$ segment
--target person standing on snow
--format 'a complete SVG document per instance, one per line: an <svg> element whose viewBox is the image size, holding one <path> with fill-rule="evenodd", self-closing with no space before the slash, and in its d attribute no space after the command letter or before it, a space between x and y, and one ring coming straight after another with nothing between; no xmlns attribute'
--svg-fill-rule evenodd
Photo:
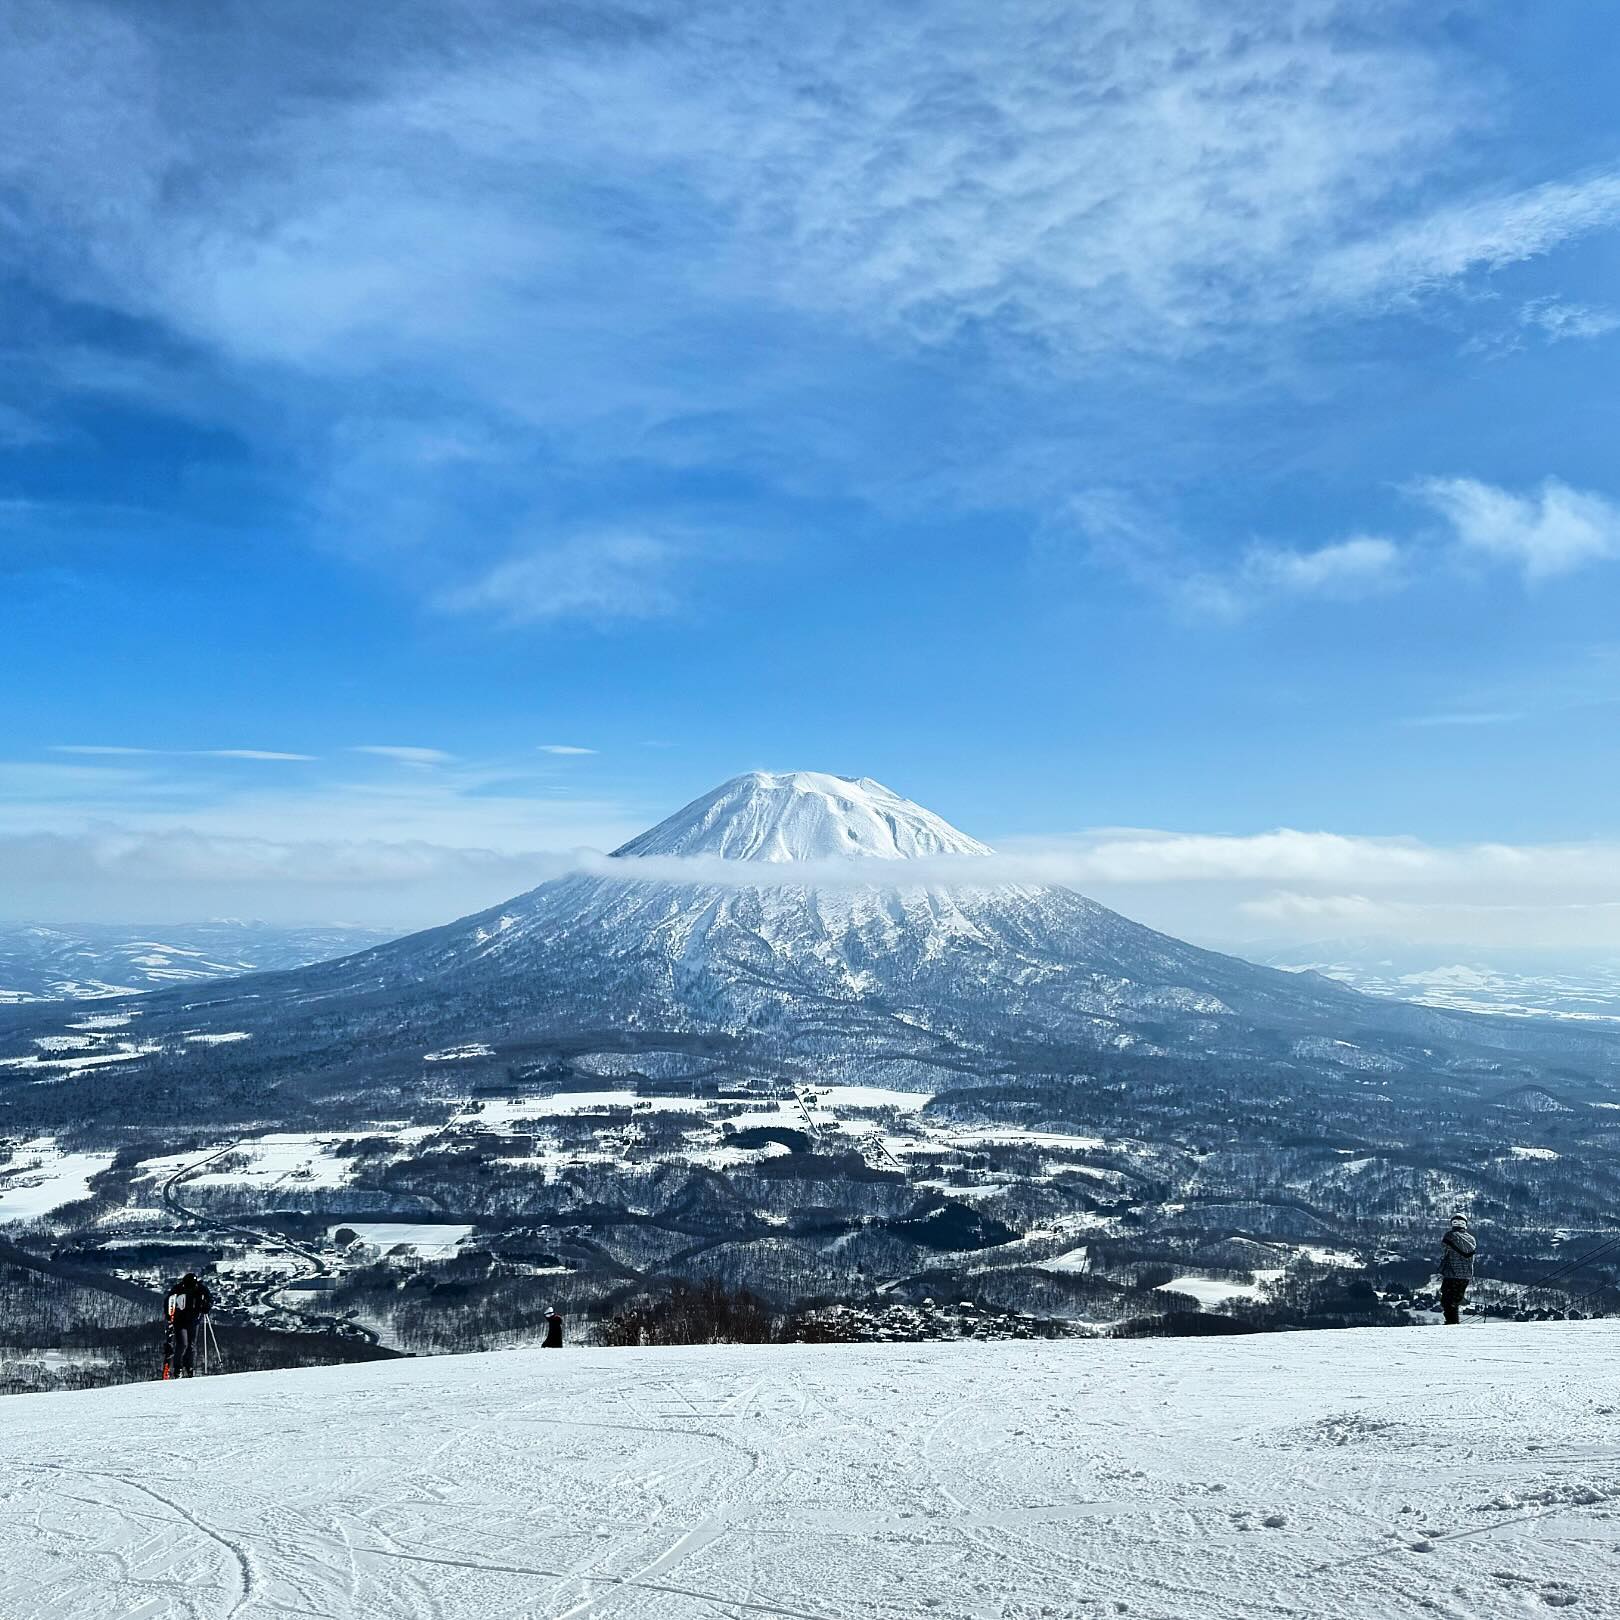
<svg viewBox="0 0 1620 1620"><path fill-rule="evenodd" d="M1473 1277L1477 1240L1470 1229L1467 1217L1459 1213L1454 1215L1442 1242L1443 1253L1441 1267L1441 1301L1446 1325L1459 1325L1461 1306Z"/></svg>
<svg viewBox="0 0 1620 1620"><path fill-rule="evenodd" d="M193 1363L196 1335L203 1318L212 1306L210 1290L189 1270L170 1288L166 1301L167 1331L164 1377L192 1377L194 1370Z"/></svg>
<svg viewBox="0 0 1620 1620"><path fill-rule="evenodd" d="M547 1348L561 1348L563 1344L563 1319L559 1312L553 1309L546 1316L546 1333L542 1347Z"/></svg>

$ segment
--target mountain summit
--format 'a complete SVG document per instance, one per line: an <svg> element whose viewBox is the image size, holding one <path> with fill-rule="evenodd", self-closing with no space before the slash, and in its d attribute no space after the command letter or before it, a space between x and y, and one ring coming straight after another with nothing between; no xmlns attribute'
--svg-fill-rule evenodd
<svg viewBox="0 0 1620 1620"><path fill-rule="evenodd" d="M733 778L613 852L616 857L703 856L776 863L858 857L895 860L940 855L988 855L992 851L927 810L872 779L800 771L780 773L752 772Z"/></svg>

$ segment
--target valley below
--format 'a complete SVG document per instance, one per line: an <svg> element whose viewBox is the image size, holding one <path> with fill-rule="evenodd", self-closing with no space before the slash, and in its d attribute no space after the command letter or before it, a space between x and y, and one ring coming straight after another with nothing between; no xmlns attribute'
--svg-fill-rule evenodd
<svg viewBox="0 0 1620 1620"><path fill-rule="evenodd" d="M800 773L737 778L626 847L604 876L560 878L483 914L326 962L131 995L0 1007L0 1387L15 1391L151 1376L160 1288L186 1268L210 1280L223 1354L237 1366L502 1348L533 1342L555 1308L574 1339L637 1345L703 1335L787 1340L1216 1335L1285 1327L1413 1324L1434 1319L1439 1236L1454 1209L1468 1211L1483 1246L1469 1309L1519 1321L1620 1311L1620 1033L1590 1022L1494 1016L1361 994L1316 972L1279 972L1156 934L1066 889L943 884L934 874L985 849L876 783Z"/></svg>

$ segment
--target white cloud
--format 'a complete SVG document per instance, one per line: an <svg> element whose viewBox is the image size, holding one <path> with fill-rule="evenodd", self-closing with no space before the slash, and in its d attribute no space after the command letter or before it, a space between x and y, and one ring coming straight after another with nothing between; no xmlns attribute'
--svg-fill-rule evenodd
<svg viewBox="0 0 1620 1620"><path fill-rule="evenodd" d="M211 915L254 914L289 922L344 915L390 926L427 926L501 900L576 864L569 851L582 846L616 847L653 818L608 798L567 795L534 759L468 765L447 755L432 769L391 770L347 782L257 770L228 779L153 768L153 761L37 764L0 762L0 911L17 918L192 921Z"/></svg>
<svg viewBox="0 0 1620 1620"><path fill-rule="evenodd" d="M1564 575L1592 563L1620 557L1620 504L1549 478L1534 492L1522 496L1477 480L1465 478L1431 478L1416 485L1414 492L1447 519L1458 545L1466 551L1519 565L1528 581Z"/></svg>
<svg viewBox="0 0 1620 1620"><path fill-rule="evenodd" d="M44 803L74 802L99 803L121 800L142 800L170 796L172 783L150 764L104 765L0 760L0 817L13 808Z"/></svg>
<svg viewBox="0 0 1620 1620"><path fill-rule="evenodd" d="M597 750L591 748L569 745L550 744L538 746L538 751L556 756L584 756L597 754Z"/></svg>
<svg viewBox="0 0 1620 1620"><path fill-rule="evenodd" d="M1326 253L1316 267L1312 283L1325 298L1349 303L1406 298L1453 283L1476 269L1492 270L1543 255L1570 238L1620 222L1620 173L1603 172L1578 181L1552 182L1530 189L1453 204Z"/></svg>
<svg viewBox="0 0 1620 1620"><path fill-rule="evenodd" d="M269 762L305 762L313 760L316 756L304 753L287 752L255 749L211 749L190 751L194 756Z"/></svg>
<svg viewBox="0 0 1620 1620"><path fill-rule="evenodd" d="M1436 179L1455 197L1460 156L1502 117L1470 59L1405 26L1402 10L1331 0L1079 0L987 6L963 0L868 19L838 6L738 5L613 20L498 3L472 19L405 4L347 34L342 88L323 91L327 37L244 13L229 54L209 35L125 12L68 20L46 0L15 0L29 22L0 111L0 155L45 274L64 292L160 321L234 360L338 377L428 363L456 395L561 430L579 426L582 401L632 430L679 413L683 388L735 402L737 380L712 367L649 382L648 353L668 359L672 333L763 309L799 311L914 346L1001 336L1004 363L1039 347L1043 366L1194 353L1296 320L1330 316L1534 255L1620 216L1620 177L1606 173L1430 206ZM604 285L624 295L603 315Z"/></svg>
<svg viewBox="0 0 1620 1620"><path fill-rule="evenodd" d="M350 751L389 759L402 764L415 767L426 767L450 763L457 757L450 753L434 748L404 745L354 745Z"/></svg>
<svg viewBox="0 0 1620 1620"><path fill-rule="evenodd" d="M1362 535L1314 548L1288 548L1252 542L1236 565L1225 566L1128 491L1101 489L1082 492L1040 530L1035 547L1036 560L1048 568L1063 562L1078 534L1091 563L1111 569L1165 599L1189 617L1234 621L1273 600L1312 598L1352 600L1403 588L1435 565L1432 537L1401 540ZM1441 515L1456 556L1516 564L1531 583L1567 574L1592 564L1620 558L1620 503L1549 477L1535 490L1522 495L1473 478L1433 478L1413 482L1407 492ZM1501 716L1494 710L1482 720L1443 716L1414 720L1413 724L1486 723Z"/></svg>
<svg viewBox="0 0 1620 1620"><path fill-rule="evenodd" d="M315 760L318 756L303 753L243 748L206 749L165 749L120 745L52 745L51 752L88 756L172 758L216 758L268 762L306 762Z"/></svg>
<svg viewBox="0 0 1620 1620"><path fill-rule="evenodd" d="M1056 842L1027 841L991 857L925 860L887 866L851 860L805 863L768 873L769 881L834 887L909 882L952 888L1018 884L1057 884L1072 887L1155 927L1191 939L1317 939L1332 933L1380 934L1417 943L1590 947L1612 946L1620 906L1620 843L1439 845L1412 838L1378 838L1290 828L1243 836L1106 829ZM710 859L650 858L631 863L581 852L576 867L592 875L736 885L758 883L762 875L748 864Z"/></svg>
<svg viewBox="0 0 1620 1620"><path fill-rule="evenodd" d="M599 622L655 618L674 613L680 604L671 576L679 553L668 542L645 535L623 533L576 537L505 560L472 581L442 595L440 605L446 612L488 614L510 625L537 624L577 617Z"/></svg>
<svg viewBox="0 0 1620 1620"><path fill-rule="evenodd" d="M0 843L14 859L30 861L30 881L36 883L56 876L80 883L86 875L124 882L246 885L294 883L312 887L384 885L500 873L504 879L527 879L527 885L571 870L576 863L571 855L540 852L504 852L400 840L282 839L214 834L182 826L164 830L140 830L107 823L88 831L65 834L40 832L0 834Z"/></svg>
<svg viewBox="0 0 1620 1620"><path fill-rule="evenodd" d="M1519 314L1519 325L1540 330L1549 342L1597 339L1620 329L1620 312L1563 300L1555 295L1528 301L1522 305Z"/></svg>
<svg viewBox="0 0 1620 1620"><path fill-rule="evenodd" d="M1172 885L1242 883L1310 885L1337 891L1349 883L1363 889L1404 890L1476 886L1505 894L1530 889L1543 896L1567 891L1572 898L1609 888L1620 898L1620 844L1511 845L1507 844L1435 845L1411 838L1381 838L1284 828L1252 835L1183 834L1148 831L1106 831L1045 846L1021 845L990 856L922 858L895 864L836 858L777 867L763 875L758 865L709 857L612 858L581 852L579 868L600 875L751 886L763 881L830 886L860 886L925 883L956 887L1019 883Z"/></svg>
<svg viewBox="0 0 1620 1620"><path fill-rule="evenodd" d="M1306 943L1326 935L1350 935L1408 944L1503 948L1519 952L1552 949L1612 949L1616 926L1620 926L1620 898L1542 901L1533 899L1508 903L1479 902L1460 897L1413 900L1357 894L1306 894L1283 891L1238 903L1239 916L1268 930Z"/></svg>
<svg viewBox="0 0 1620 1620"><path fill-rule="evenodd" d="M1488 727L1513 723L1523 718L1521 710L1456 710L1409 717L1402 721L1404 725L1422 728L1471 727Z"/></svg>
<svg viewBox="0 0 1620 1620"><path fill-rule="evenodd" d="M1252 543L1237 564L1229 566L1209 558L1188 536L1127 492L1107 488L1082 492L1071 500L1061 518L1044 526L1036 546L1037 560L1048 567L1062 561L1076 530L1083 539L1090 562L1118 572L1141 587L1163 597L1188 617L1234 622L1270 602L1292 599L1353 600L1401 587L1409 577L1404 549L1386 538L1359 536L1313 548L1292 548Z"/></svg>
<svg viewBox="0 0 1620 1620"><path fill-rule="evenodd" d="M341 916L404 929L431 926L506 899L571 868L572 858L542 852L498 851L409 840L255 837L203 832L182 826L150 831L108 824L77 832L0 832L0 867L19 875L7 885L6 903L13 915L66 920L194 922L202 917L247 911L270 920L294 922Z"/></svg>
<svg viewBox="0 0 1620 1620"><path fill-rule="evenodd" d="M1179 364L1177 400L1233 389L1233 349L1269 372L1309 332L1462 284L1620 219L1620 175L1603 171L1477 196L1477 142L1507 116L1474 61L1398 7L1329 0L950 0L869 19L858 7L769 4L621 12L530 6L350 8L342 76L330 74L328 35L250 8L236 14L230 41L148 7L69 14L49 0L13 0L19 21L0 98L0 249L62 303L110 310L180 341L138 355L54 352L40 370L56 386L142 395L258 435L283 418L329 543L380 559L394 581L449 612L525 625L644 622L680 611L684 574L715 556L615 510L607 534L570 535L546 501L577 481L616 499L625 462L739 466L794 494L915 490L916 422L878 398L894 361L925 351L982 422L1015 420L1018 450L989 446L985 462L1072 446L1074 378L1156 377ZM1237 618L1265 597L1358 594L1396 581L1365 536L1295 553L1259 545L1248 567L1180 560L1159 569L1160 588L1191 615ZM1574 303L1532 301L1526 320L1551 336L1592 335L1608 315ZM1024 390L1015 411L980 410L986 377ZM354 401L376 397L378 422L357 415Z"/></svg>
<svg viewBox="0 0 1620 1620"><path fill-rule="evenodd" d="M1243 582L1260 591L1293 596L1316 596L1351 599L1391 589L1401 582L1403 571L1402 551L1395 543L1383 538L1360 536L1305 551L1253 545L1245 555L1241 571Z"/></svg>

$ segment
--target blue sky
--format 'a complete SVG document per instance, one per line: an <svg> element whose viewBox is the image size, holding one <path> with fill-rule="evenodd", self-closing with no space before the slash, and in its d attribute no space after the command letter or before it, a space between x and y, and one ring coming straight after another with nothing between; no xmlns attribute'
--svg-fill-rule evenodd
<svg viewBox="0 0 1620 1620"><path fill-rule="evenodd" d="M0 48L0 646L0 914L115 919L228 913L426 923L526 886L577 845L608 846L738 770L800 767L875 776L1001 847L1118 852L1124 827L1137 865L1092 873L1099 896L1201 937L1378 930L1419 937L1604 945L1620 939L1619 769L1620 393L1620 20L1607 3L1453 5L1310 1L775 6L53 4L16 0ZM1317 867L1268 866L1279 827L1312 841Z"/></svg>

